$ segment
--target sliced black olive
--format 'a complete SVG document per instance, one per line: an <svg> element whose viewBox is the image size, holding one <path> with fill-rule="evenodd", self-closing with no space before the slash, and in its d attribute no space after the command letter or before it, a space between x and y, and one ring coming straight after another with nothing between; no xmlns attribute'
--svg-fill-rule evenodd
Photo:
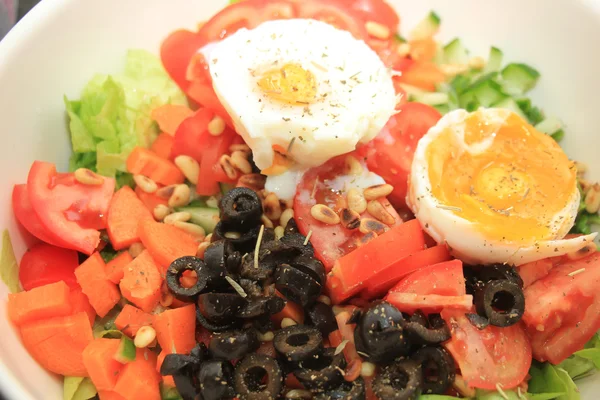
<svg viewBox="0 0 600 400"><path fill-rule="evenodd" d="M167 354L161 366L160 370L160 374L164 376L178 374L189 366L198 365L200 361L192 355L182 354Z"/></svg>
<svg viewBox="0 0 600 400"><path fill-rule="evenodd" d="M174 296L182 300L190 300L202 292L206 288L207 282L206 265L201 259L191 256L185 256L179 258L172 262L167 270L166 276L167 286ZM181 285L180 278L185 271L195 271L198 278L194 286L187 288Z"/></svg>
<svg viewBox="0 0 600 400"><path fill-rule="evenodd" d="M347 321L346 324L347 325L357 324L359 322L362 315L362 310L360 309L355 309L350 316Z"/></svg>
<svg viewBox="0 0 600 400"><path fill-rule="evenodd" d="M248 296L253 297L258 297L262 296L263 292L262 288L258 283L253 280L250 279L240 278L238 282Z"/></svg>
<svg viewBox="0 0 600 400"><path fill-rule="evenodd" d="M219 322L230 320L241 310L245 303L245 300L238 293L204 293L199 296L197 301L199 310L204 316L210 320L218 323Z"/></svg>
<svg viewBox="0 0 600 400"><path fill-rule="evenodd" d="M270 315L265 314L255 318L252 322L252 326L259 332L263 334L267 332L272 331L276 329Z"/></svg>
<svg viewBox="0 0 600 400"><path fill-rule="evenodd" d="M277 296L266 297L262 296L260 297L252 297L248 298L246 303L237 314L237 317L246 319L253 318L263 315L271 315L280 312L285 306L285 300Z"/></svg>
<svg viewBox="0 0 600 400"><path fill-rule="evenodd" d="M314 256L300 255L293 260L290 264L293 267L301 271L310 275L321 285L325 285L326 273L325 268L322 262L315 258Z"/></svg>
<svg viewBox="0 0 600 400"><path fill-rule="evenodd" d="M241 264L242 258L242 254L238 251L234 251L227 256L226 266L227 272L235 274L239 273L239 269Z"/></svg>
<svg viewBox="0 0 600 400"><path fill-rule="evenodd" d="M292 218L288 220L288 222L284 228L284 234L286 235L288 234L299 233L299 230L296 222L294 218Z"/></svg>
<svg viewBox="0 0 600 400"><path fill-rule="evenodd" d="M262 203L256 192L250 189L242 187L238 187L231 190L224 195L219 203L220 219L228 230L246 231L250 228L256 227L259 223L263 212Z"/></svg>
<svg viewBox="0 0 600 400"><path fill-rule="evenodd" d="M401 325L405 323L401 312L389 303L384 301L380 301L372 304L362 315L356 327L354 334L355 342L357 350L369 356L370 361L377 363L383 363L391 361L400 356L407 355L410 350L410 344Z"/></svg>
<svg viewBox="0 0 600 400"><path fill-rule="evenodd" d="M201 398L204 400L220 400L231 399L235 397L235 392L233 388L233 381L234 369L230 362L219 360L211 360L202 364L198 377L198 381L200 389Z"/></svg>
<svg viewBox="0 0 600 400"><path fill-rule="evenodd" d="M240 270L240 275L245 278L260 281L264 280L272 276L278 264L287 263L300 254L300 250L279 241L262 242L259 250L258 267L255 263L254 256L254 252L249 253L247 256L243 257Z"/></svg>
<svg viewBox="0 0 600 400"><path fill-rule="evenodd" d="M477 328L481 330L484 329L489 326L490 322L487 318L474 313L466 313L465 315L471 324L475 326Z"/></svg>
<svg viewBox="0 0 600 400"><path fill-rule="evenodd" d="M319 329L323 336L324 337L328 337L329 333L330 333L338 329L336 319L331 306L320 302L316 302L310 306L306 310L306 315L309 323Z"/></svg>
<svg viewBox="0 0 600 400"><path fill-rule="evenodd" d="M523 287L523 281L517 271L513 266L502 264L495 264L482 267L478 274L479 279L485 283L496 280L507 280L512 282L516 284L521 288Z"/></svg>
<svg viewBox="0 0 600 400"><path fill-rule="evenodd" d="M310 256L314 256L314 249L312 245L309 240L305 245L306 240L305 236L299 233L287 233L279 240L282 242L290 246L295 248L303 254Z"/></svg>
<svg viewBox="0 0 600 400"><path fill-rule="evenodd" d="M201 363L209 358L209 354L206 345L202 342L198 343L197 343L195 347L191 350L190 355L195 358L199 362L197 363Z"/></svg>
<svg viewBox="0 0 600 400"><path fill-rule="evenodd" d="M256 332L252 329L247 329L245 330L238 330L228 331L216 334L212 338L209 345L209 349L210 353L214 358L226 360L235 360L241 358L247 354L256 350L260 344Z"/></svg>
<svg viewBox="0 0 600 400"><path fill-rule="evenodd" d="M413 400L417 398L422 382L422 374L420 365L411 360L401 360L385 367L375 378L373 382L373 390L378 399L383 400Z"/></svg>
<svg viewBox="0 0 600 400"><path fill-rule="evenodd" d="M415 352L411 357L417 364L421 366L422 378L422 393L429 394L445 394L454 381L456 370L454 361L451 355L444 349L440 347L424 347Z"/></svg>
<svg viewBox="0 0 600 400"><path fill-rule="evenodd" d="M411 316L410 320L403 323L403 327L410 341L416 344L438 344L450 339L451 336L450 331L444 320L438 315L432 314L429 319L419 311L417 311Z"/></svg>
<svg viewBox="0 0 600 400"><path fill-rule="evenodd" d="M198 394L197 386L194 381L194 378L189 370L184 373L179 373L172 376L178 391L183 400L195 400Z"/></svg>
<svg viewBox="0 0 600 400"><path fill-rule="evenodd" d="M206 329L211 332L221 332L234 329L240 326L240 320L234 318L227 321L223 321L215 322L208 319L204 316L197 306L196 313L196 319L200 325Z"/></svg>
<svg viewBox="0 0 600 400"><path fill-rule="evenodd" d="M233 245L234 249L242 253L246 253L251 251L254 249L258 235L260 230L260 226L258 226L251 228L247 231L228 230L223 224L221 220L215 227L211 241L214 242L218 240L227 240Z"/></svg>
<svg viewBox="0 0 600 400"><path fill-rule="evenodd" d="M314 392L321 392L330 390L336 387L343 382L343 376L341 372L346 368L346 361L342 352L335 356L335 348L326 348L319 358L300 363L299 368L292 372L298 380L305 388Z"/></svg>
<svg viewBox="0 0 600 400"><path fill-rule="evenodd" d="M204 261L210 273L210 278L217 277L223 277L228 270L227 266L228 258L234 251L233 245L226 240L219 240L210 244L205 251L204 256Z"/></svg>
<svg viewBox="0 0 600 400"><path fill-rule="evenodd" d="M277 267L275 273L275 287L280 293L288 299L303 306L304 307L314 302L322 292L322 286L311 276L287 264L282 264Z"/></svg>
<svg viewBox="0 0 600 400"><path fill-rule="evenodd" d="M348 382L344 381L341 385L334 389L321 393L317 394L314 398L314 400L364 400L366 397L365 383L362 377L358 377L357 379L352 382Z"/></svg>
<svg viewBox="0 0 600 400"><path fill-rule="evenodd" d="M281 368L276 360L264 354L249 354L240 361L235 367L234 380L234 388L237 395L241 400L272 400L277 399L283 388L283 376Z"/></svg>
<svg viewBox="0 0 600 400"><path fill-rule="evenodd" d="M474 300L477 312L479 315L487 317L491 325L502 327L510 326L516 324L523 316L525 305L524 293L517 283L506 280L495 280L487 283L481 288L475 292Z"/></svg>
<svg viewBox="0 0 600 400"><path fill-rule="evenodd" d="M323 352L323 338L321 333L317 328L304 325L294 325L277 331L273 340L273 344L277 353L281 355L284 360L289 362L296 363L302 361L306 361L317 357Z"/></svg>

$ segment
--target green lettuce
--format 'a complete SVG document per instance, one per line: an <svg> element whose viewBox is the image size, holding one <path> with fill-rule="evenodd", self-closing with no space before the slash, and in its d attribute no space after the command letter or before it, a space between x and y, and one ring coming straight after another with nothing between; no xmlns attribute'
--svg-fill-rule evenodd
<svg viewBox="0 0 600 400"><path fill-rule="evenodd" d="M131 179L126 174L125 160L135 146L148 147L158 134L158 128L151 118L151 110L166 103L187 105L185 96L167 74L156 56L144 50L130 50L127 55L123 74L107 75L98 74L91 79L82 91L81 98L77 100L64 99L68 117L73 151L70 161L70 169L88 168L106 176L117 177L119 186L131 185Z"/></svg>

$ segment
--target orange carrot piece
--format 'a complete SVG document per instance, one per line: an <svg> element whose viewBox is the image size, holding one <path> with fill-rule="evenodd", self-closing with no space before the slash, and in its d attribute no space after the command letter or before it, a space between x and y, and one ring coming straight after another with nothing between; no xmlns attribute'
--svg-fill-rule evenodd
<svg viewBox="0 0 600 400"><path fill-rule="evenodd" d="M106 274L108 279L115 284L119 284L124 275L124 267L134 260L128 251L124 251L116 256L115 258L106 264Z"/></svg>
<svg viewBox="0 0 600 400"><path fill-rule="evenodd" d="M132 338L142 326L151 326L153 318L151 314L145 312L131 305L125 305L120 313L115 320L115 327Z"/></svg>
<svg viewBox="0 0 600 400"><path fill-rule="evenodd" d="M82 291L80 287L71 289L69 297L69 301L72 307L72 315L81 312L85 312L88 316L90 322L90 326L93 326L96 316L96 312L90 303L88 298Z"/></svg>
<svg viewBox="0 0 600 400"><path fill-rule="evenodd" d="M37 321L26 324L21 327L22 342L33 358L43 367L49 371L66 376L88 376L82 357L83 351L93 339L92 330L86 313L81 312L74 315Z"/></svg>
<svg viewBox="0 0 600 400"><path fill-rule="evenodd" d="M168 205L168 199L164 199L153 193L147 193L143 191L138 187L136 187L135 192L138 197L150 212L152 213L157 205Z"/></svg>
<svg viewBox="0 0 600 400"><path fill-rule="evenodd" d="M426 39L416 40L410 42L410 55L413 60L418 61L424 62L433 60L437 52L437 42L431 37Z"/></svg>
<svg viewBox="0 0 600 400"><path fill-rule="evenodd" d="M98 394L100 400L125 400L122 396L115 392L110 390L100 390L99 389Z"/></svg>
<svg viewBox="0 0 600 400"><path fill-rule="evenodd" d="M159 374L160 374L160 369L165 358L168 354L170 354L168 351L162 350L158 356L156 369ZM162 380L163 384L171 387L175 387L175 383L172 376L168 375L169 376L162 376Z"/></svg>
<svg viewBox="0 0 600 400"><path fill-rule="evenodd" d="M135 242L139 242L138 227L139 221L145 218L152 218L152 215L135 193L129 186L124 186L115 193L111 200L108 211L107 222L107 231L112 245L115 250L120 250L128 247Z"/></svg>
<svg viewBox="0 0 600 400"><path fill-rule="evenodd" d="M136 400L140 399L149 400L161 400L159 385L160 376L156 370L156 355L147 349L138 349L135 360L125 365L116 385L114 391L126 400Z"/></svg>
<svg viewBox="0 0 600 400"><path fill-rule="evenodd" d="M150 149L160 157L166 159L170 159L173 145L174 141L173 136L166 133L161 133L155 140L151 145Z"/></svg>
<svg viewBox="0 0 600 400"><path fill-rule="evenodd" d="M119 285L122 293L125 298L146 312L151 312L159 303L161 296L160 288L163 280L160 274L158 266L148 251L144 250L141 254L132 261L124 270L124 276Z"/></svg>
<svg viewBox="0 0 600 400"><path fill-rule="evenodd" d="M128 157L126 164L127 169L129 173L143 175L151 179L156 182L164 185L179 184L184 182L185 178L181 171L170 161L162 158L150 150L142 147L135 147Z"/></svg>
<svg viewBox="0 0 600 400"><path fill-rule="evenodd" d="M105 264L99 253L95 252L85 261L81 265L75 269L75 275L80 286L83 292L88 298L90 303L96 312L100 317L104 317L120 300L121 296L117 287L114 283L108 280L106 276Z"/></svg>
<svg viewBox="0 0 600 400"><path fill-rule="evenodd" d="M115 387L118 378L123 368L123 364L115 360L114 356L118 352L120 344L120 340L116 339L98 338L89 343L83 352L83 362L90 378L98 390L111 390Z"/></svg>
<svg viewBox="0 0 600 400"><path fill-rule="evenodd" d="M8 293L8 314L10 319L16 326L20 326L26 323L39 320L69 315L72 311L72 307L69 301L70 290L63 280L62 281L38 287L31 290L13 294Z"/></svg>
<svg viewBox="0 0 600 400"><path fill-rule="evenodd" d="M304 320L304 313L303 308L299 305L290 301L286 300L286 304L282 311L278 313L271 316L271 320L273 320L279 326L284 318L289 318L293 320L299 324L303 324ZM280 297L286 299L283 295L276 290L276 295Z"/></svg>
<svg viewBox="0 0 600 400"><path fill-rule="evenodd" d="M162 131L173 136L182 121L193 115L194 113L191 109L183 105L166 104L152 110L151 116L157 123Z"/></svg>
<svg viewBox="0 0 600 400"><path fill-rule="evenodd" d="M156 222L150 219L147 219L140 222L139 229L139 235L143 245L162 268L161 272L164 276L168 267L174 260L183 256L191 256L196 254L198 244L194 238L189 234L174 226Z"/></svg>
<svg viewBox="0 0 600 400"><path fill-rule="evenodd" d="M153 316L153 326L156 331L158 342L163 350L167 352L181 354L190 352L196 344L195 332L196 322L195 305L189 305L181 308L168 310Z"/></svg>
<svg viewBox="0 0 600 400"><path fill-rule="evenodd" d="M435 85L445 81L446 77L436 64L429 62L415 62L411 67L404 71L398 79L400 81L423 89L429 91L435 91Z"/></svg>

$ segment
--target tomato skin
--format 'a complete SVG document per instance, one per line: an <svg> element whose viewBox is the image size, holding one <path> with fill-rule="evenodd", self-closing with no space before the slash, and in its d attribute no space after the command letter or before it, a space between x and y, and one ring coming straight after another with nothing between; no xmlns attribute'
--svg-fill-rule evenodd
<svg viewBox="0 0 600 400"><path fill-rule="evenodd" d="M174 136L174 140L171 155L172 159L180 155L187 155L200 162L205 151L205 147L206 141L210 135L208 131L208 124L214 116L213 112L206 108L197 110L194 115L184 120L179 126Z"/></svg>
<svg viewBox="0 0 600 400"><path fill-rule="evenodd" d="M340 0L339 3L343 4L359 16L362 22L373 21L383 25L389 28L392 34L396 33L399 27L400 19L394 8L389 5L386 1L382 0Z"/></svg>
<svg viewBox="0 0 600 400"><path fill-rule="evenodd" d="M233 183L224 172L219 162L220 157L227 152L232 143L236 139L237 135L233 130L226 128L225 132L218 136L208 135L205 144L205 149L200 166L200 176L202 177L197 184L196 189L197 193L201 195L214 195L220 191L219 182Z"/></svg>
<svg viewBox="0 0 600 400"><path fill-rule="evenodd" d="M425 295L432 294L446 296L457 296L466 295L466 288L461 260L451 260L422 268L412 273L400 281L397 285L390 289L390 293L396 292L407 293L413 293Z"/></svg>
<svg viewBox="0 0 600 400"><path fill-rule="evenodd" d="M196 33L186 30L178 30L170 34L163 42L160 49L160 55L163 66L170 76L182 90L186 91L189 85L186 75L189 63L192 57L197 51L201 47L205 44L204 40Z"/></svg>
<svg viewBox="0 0 600 400"><path fill-rule="evenodd" d="M23 256L20 263L19 274L19 278L24 290L30 290L37 287L53 283L60 281L64 281L71 289L80 287L78 286L74 272L75 268L79 265L77 251L61 248L44 243L39 243L27 251Z"/></svg>

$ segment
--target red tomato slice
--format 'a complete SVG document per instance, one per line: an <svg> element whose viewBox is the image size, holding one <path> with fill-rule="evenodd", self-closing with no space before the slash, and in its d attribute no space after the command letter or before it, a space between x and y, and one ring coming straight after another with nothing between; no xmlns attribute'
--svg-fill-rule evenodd
<svg viewBox="0 0 600 400"><path fill-rule="evenodd" d="M20 263L19 272L19 278L23 288L27 291L40 286L63 281L71 288L79 288L74 272L75 268L79 265L77 251L57 247L44 243L40 243L28 250L23 256Z"/></svg>
<svg viewBox="0 0 600 400"><path fill-rule="evenodd" d="M552 257L524 264L518 267L518 272L524 283L524 288L528 287L535 282L547 276L551 269L555 266L559 264L563 259L562 257Z"/></svg>
<svg viewBox="0 0 600 400"><path fill-rule="evenodd" d="M171 157L174 158L179 155L187 155L200 162L204 153L207 149L206 142L211 136L208 131L208 125L214 116L213 112L205 107L195 112L195 114L183 121L179 126L174 136Z"/></svg>
<svg viewBox="0 0 600 400"><path fill-rule="evenodd" d="M418 310L427 314L432 313L438 313L445 309L462 309L463 311L471 309L473 305L473 297L470 295L450 296L431 294L424 295L413 293L406 293L394 292L387 295L385 300L403 312L411 314Z"/></svg>
<svg viewBox="0 0 600 400"><path fill-rule="evenodd" d="M324 1L298 1L296 4L298 18L309 18L325 22L339 29L348 31L357 39L366 40L368 36L362 16L351 8L346 0L328 0Z"/></svg>
<svg viewBox="0 0 600 400"><path fill-rule="evenodd" d="M595 253L587 257L576 261L565 258L544 277L525 289L525 312L523 316L523 321L527 327L532 342L534 357L541 361L547 360L555 364L559 363L576 351L582 349L587 341L600 329L600 295L598 289L600 282L600 253Z"/></svg>
<svg viewBox="0 0 600 400"><path fill-rule="evenodd" d="M185 30L179 30L170 34L163 42L160 49L160 55L162 63L166 71L182 90L186 91L189 85L186 75L189 63L192 57L197 51L201 47L206 43L197 33Z"/></svg>
<svg viewBox="0 0 600 400"><path fill-rule="evenodd" d="M390 291L390 293L398 292L403 293L411 293L423 295L428 295L432 294L446 296L457 296L466 295L466 290L462 264L461 260L452 260L425 267L419 270L414 272L403 279L394 287Z"/></svg>
<svg viewBox="0 0 600 400"><path fill-rule="evenodd" d="M85 185L78 182L72 174L58 174L55 165L47 162L35 161L30 170L27 183L28 193L33 208L44 228L62 240L68 247L82 252L86 254L92 254L100 242L100 233L97 229L104 229L106 225L106 213L115 188L115 179L104 177L103 185Z"/></svg>
<svg viewBox="0 0 600 400"><path fill-rule="evenodd" d="M384 178L386 182L394 186L394 192L388 197L395 207L401 208L405 206L405 202L408 184L407 184L413 157L418 141L426 134L429 129L439 121L441 114L433 108L425 104L410 102L400 106L400 112L391 118L386 126L378 136L368 144L360 149L360 153L366 157L369 169Z"/></svg>
<svg viewBox="0 0 600 400"><path fill-rule="evenodd" d="M391 7L385 0L340 0L339 2L354 12L364 22L373 21L383 25L389 28L392 34L395 34L398 30L400 19L393 7Z"/></svg>
<svg viewBox="0 0 600 400"><path fill-rule="evenodd" d="M217 136L208 135L205 142L204 153L200 165L200 178L196 188L197 193L204 196L217 194L220 191L219 182L233 183L224 172L219 162L220 157L227 152L232 143L236 139L237 135L233 130L227 128L221 135Z"/></svg>
<svg viewBox="0 0 600 400"><path fill-rule="evenodd" d="M310 240L314 247L317 256L324 264L328 271L332 268L336 260L355 249L361 244L360 240L363 235L358 232L345 229L340 224L332 225L327 225L314 219L310 212L312 206L318 203L326 205L338 212L347 206L345 197L328 185L330 181L345 174L345 157L353 154L337 156L321 166L313 168L305 173L301 182L298 186L294 202L295 219L302 234L307 235L309 231L313 231ZM393 216L396 222L394 226L402 223L401 218L385 198L380 201L389 213ZM362 217L373 217L366 211ZM351 180L348 185L352 185Z"/></svg>
<svg viewBox="0 0 600 400"><path fill-rule="evenodd" d="M444 345L456 361L461 371L461 375L470 387L495 390L498 383L505 389L513 388L520 384L527 376L531 363L531 346L523 328L520 324L502 328L493 326L480 330L471 324L465 315L464 310L443 309L441 315L451 329L451 339Z"/></svg>

